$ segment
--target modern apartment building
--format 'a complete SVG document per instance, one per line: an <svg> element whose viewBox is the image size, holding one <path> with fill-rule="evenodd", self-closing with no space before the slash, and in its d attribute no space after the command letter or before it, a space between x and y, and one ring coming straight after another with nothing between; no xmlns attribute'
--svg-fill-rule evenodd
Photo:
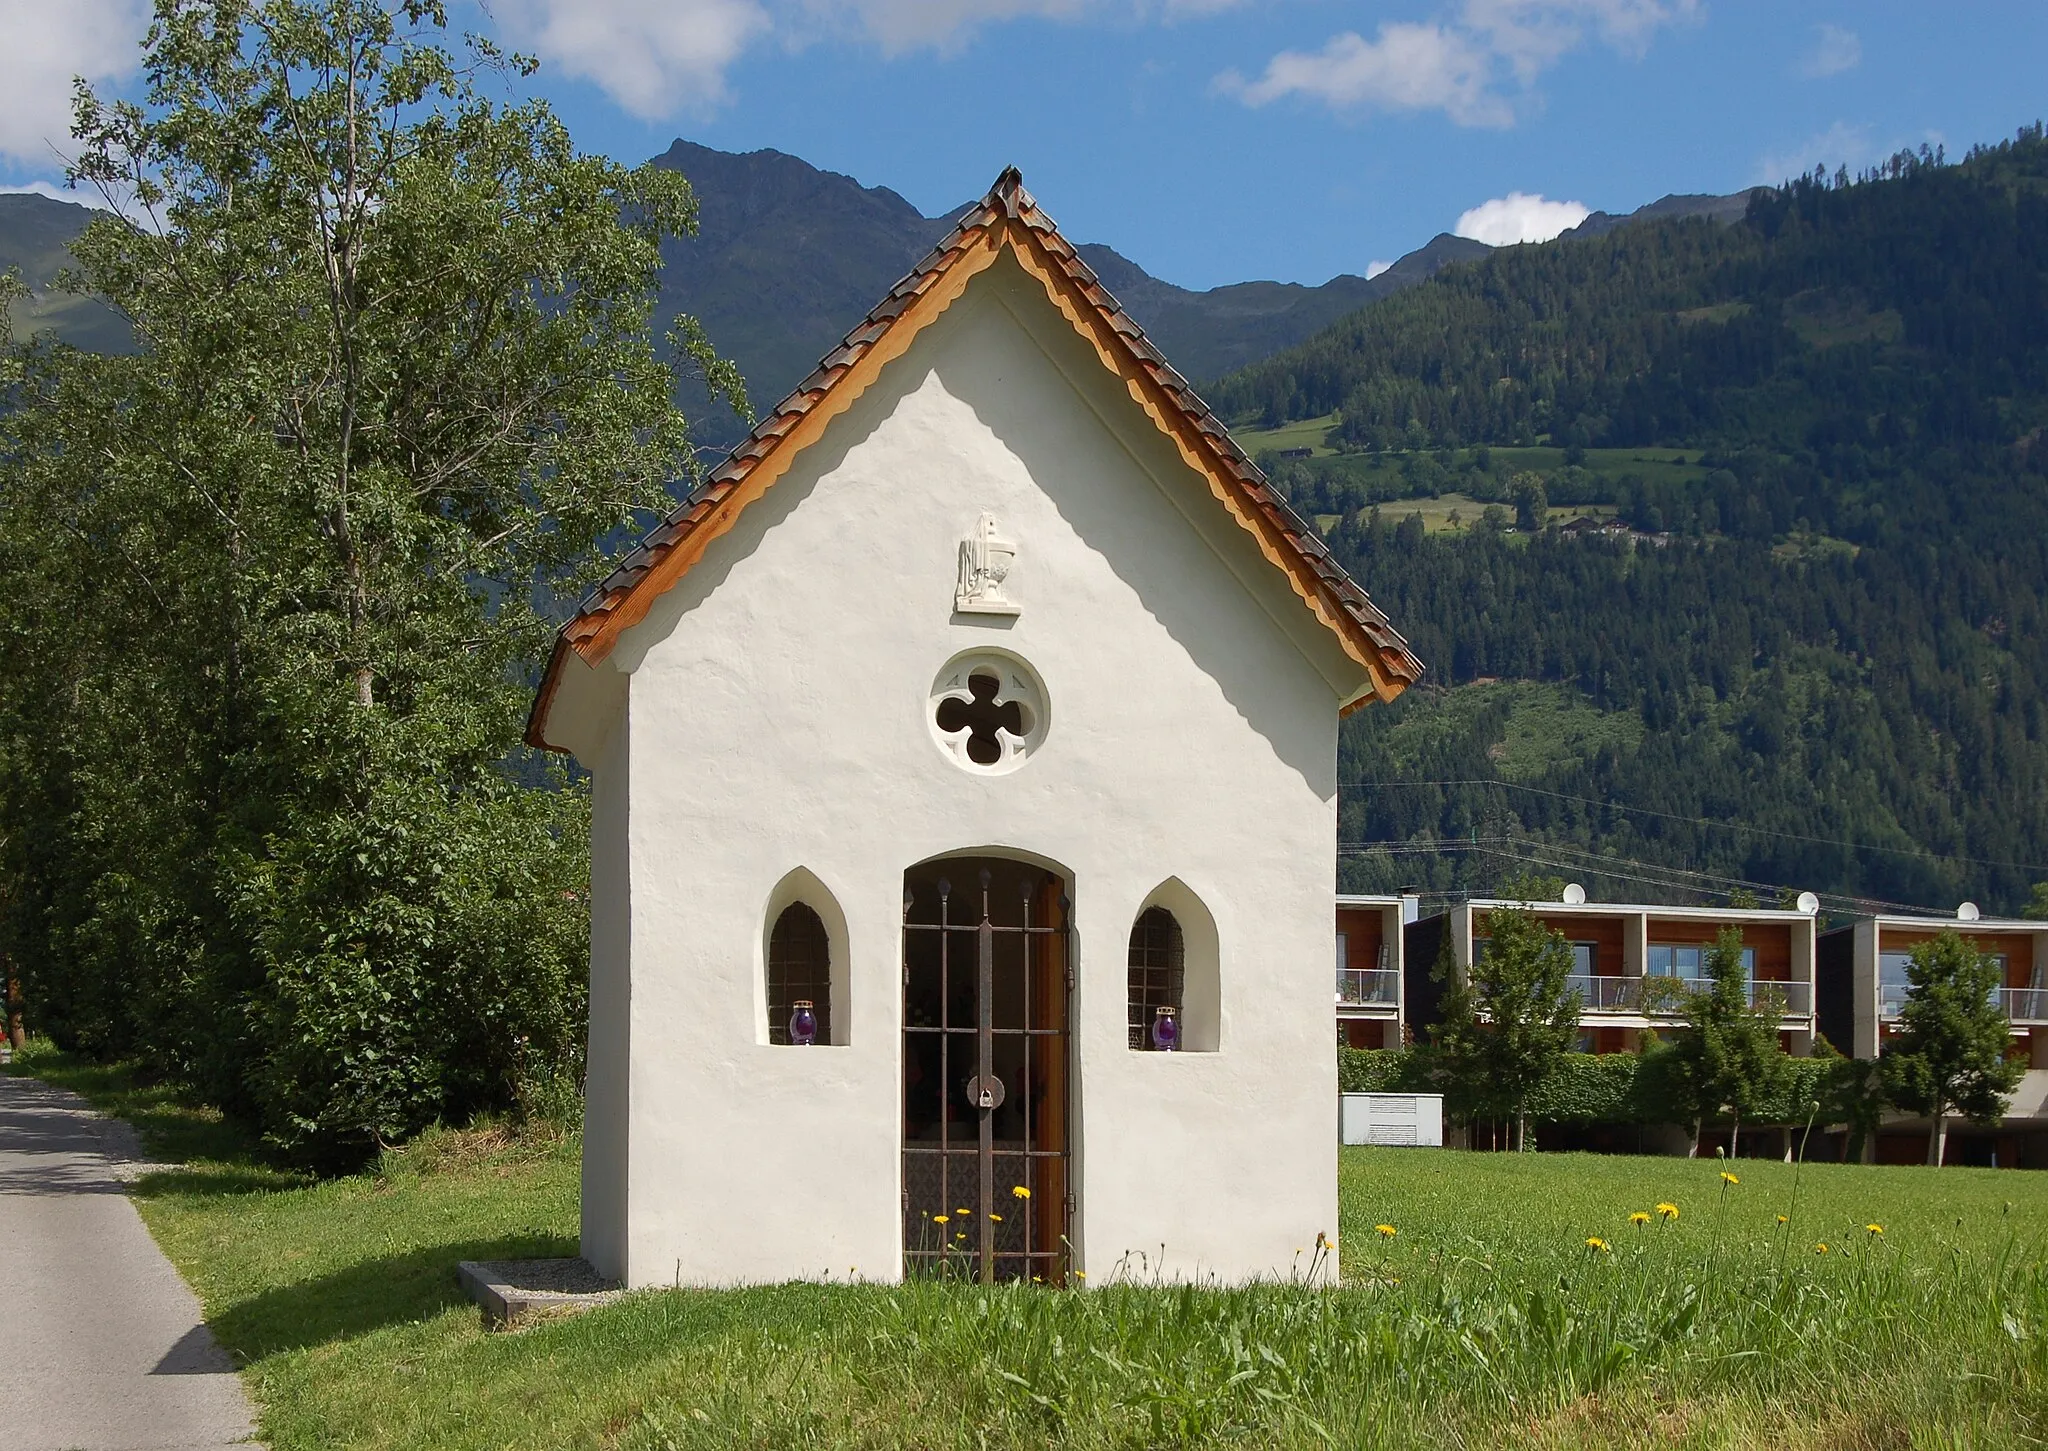
<svg viewBox="0 0 2048 1451"><path fill-rule="evenodd" d="M1416 919L1419 901L1415 896L1339 895L1336 900L1335 1006L1340 1040L1348 1046L1360 1048L1399 1048L1405 1041L1403 1008L1405 971L1404 928Z"/></svg>
<svg viewBox="0 0 2048 1451"><path fill-rule="evenodd" d="M1485 951L1489 912L1523 905L1570 942L1575 959L1571 982L1583 997L1581 1048L1595 1053L1639 1049L1645 1034L1669 1029L1682 1021L1676 1006L1685 987L1697 987L1706 970L1707 954L1724 928L1732 926L1742 933L1746 985L1753 1001L1770 1000L1780 1008L1780 1042L1788 1053L1810 1053L1815 1033L1816 912L1812 910L1705 908L1591 902L1573 885L1561 901L1528 904L1492 899L1473 899L1410 922L1404 930L1401 1022L1418 1038L1438 1019L1444 988L1433 969L1446 949L1459 972Z"/></svg>
<svg viewBox="0 0 2048 1451"><path fill-rule="evenodd" d="M1877 1058L1894 1034L1908 991L1907 966L1912 948L1951 928L2001 964L2000 1003L2013 1024L2009 1056L2024 1060L2028 1069L2001 1125L1991 1130L1952 1124L1948 1161L2048 1168L2048 922L1982 918L1975 907L1965 903L1954 920L1908 915L1882 915L1863 918L1820 934L1818 949L1817 1025L1835 1047L1856 1058ZM1928 1126L1922 1120L1888 1118L1874 1148L1879 1159L1918 1163L1926 1152Z"/></svg>

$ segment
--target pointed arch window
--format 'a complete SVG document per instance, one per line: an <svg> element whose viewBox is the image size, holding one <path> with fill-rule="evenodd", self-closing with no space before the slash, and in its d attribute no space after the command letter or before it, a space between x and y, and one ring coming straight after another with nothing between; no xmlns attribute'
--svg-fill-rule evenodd
<svg viewBox="0 0 2048 1451"><path fill-rule="evenodd" d="M1177 1018L1182 1017L1185 979L1185 946L1183 930L1175 916L1164 907L1152 906L1141 913L1134 924L1130 939L1128 960L1127 1043L1131 1050L1148 1051L1153 1048L1151 1029L1159 1008L1171 1008Z"/></svg>
<svg viewBox="0 0 2048 1451"><path fill-rule="evenodd" d="M817 1024L817 1043L835 1043L831 1022L832 995L830 938L822 918L812 907L798 900L783 908L771 931L767 955L766 990L769 1043L780 1045L791 1044L790 1020L795 1002L810 1001Z"/></svg>

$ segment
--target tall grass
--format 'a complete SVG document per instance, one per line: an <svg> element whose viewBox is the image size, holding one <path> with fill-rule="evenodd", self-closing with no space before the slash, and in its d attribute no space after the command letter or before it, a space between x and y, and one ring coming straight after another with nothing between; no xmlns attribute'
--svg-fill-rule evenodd
<svg viewBox="0 0 2048 1451"><path fill-rule="evenodd" d="M892 1448L1410 1447L2021 1448L2048 1441L2048 1198L2034 1174L1808 1165L1797 1184L1791 1166L1743 1160L1726 1186L1713 1162L1348 1149L1342 1157L1341 1277L1307 1257L1293 1281L1238 1288L1167 1283L1148 1260L1088 1291L946 1282L813 1284L636 1294L607 1309L511 1335L486 1335L454 1284L455 1259L573 1252L576 1217L576 1140L498 1128L432 1135L361 1176L313 1184L206 1160L142 1186L143 1214L201 1294L218 1335L244 1361L275 1451L347 1447Z"/></svg>

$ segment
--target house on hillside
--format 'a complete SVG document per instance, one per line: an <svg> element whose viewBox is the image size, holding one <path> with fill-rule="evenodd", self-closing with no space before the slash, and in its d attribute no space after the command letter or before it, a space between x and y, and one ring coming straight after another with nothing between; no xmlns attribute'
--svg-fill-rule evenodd
<svg viewBox="0 0 2048 1451"><path fill-rule="evenodd" d="M1010 172L587 602L561 632L531 715L529 741L573 753L593 774L592 954L582 1233L589 1261L630 1285L761 1282L834 1273L886 1280L945 1259L984 1279L1107 1275L1127 1251L1164 1252L1166 1274L1239 1280L1288 1272L1299 1248L1336 1229L1336 1089L1326 981L1340 714L1398 694L1422 669L1399 635L1271 488Z"/></svg>
<svg viewBox="0 0 2048 1451"><path fill-rule="evenodd" d="M1982 918L1974 904L1964 903L1953 920L1920 915L1872 915L1830 930L1820 936L1818 955L1818 1025L1840 1051L1864 1059L1877 1059L1894 1035L1909 992L1907 970L1912 949L1951 928L1998 962L2002 978L1998 1000L2013 1026L2008 1056L2022 1060L2028 1068L2001 1124L1992 1129L1952 1123L1946 1162L2048 1168L2048 922ZM1870 1148L1882 1162L1921 1163L1928 1152L1928 1122L1897 1116L1886 1121Z"/></svg>

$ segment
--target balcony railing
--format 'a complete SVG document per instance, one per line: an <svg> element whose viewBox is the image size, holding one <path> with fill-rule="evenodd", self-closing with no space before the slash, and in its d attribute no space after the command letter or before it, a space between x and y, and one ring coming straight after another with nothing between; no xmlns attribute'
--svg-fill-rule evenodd
<svg viewBox="0 0 2048 1451"><path fill-rule="evenodd" d="M2010 1019L2017 1021L2048 1021L2048 988L2034 987L2006 987L2001 990L2001 1004Z"/></svg>
<svg viewBox="0 0 2048 1451"><path fill-rule="evenodd" d="M1745 984L1748 1002L1754 1007L1767 996L1773 996L1781 1003L1781 1012L1791 1016L1805 1016L1811 1013L1811 985L1804 982L1777 980L1749 979Z"/></svg>
<svg viewBox="0 0 2048 1451"><path fill-rule="evenodd" d="M1567 977L1567 986L1580 994L1585 1011L1639 1011L1642 1000L1641 987L1642 979L1630 977L1574 974Z"/></svg>
<svg viewBox="0 0 2048 1451"><path fill-rule="evenodd" d="M1615 975L1573 975L1567 978L1568 987L1581 993L1584 1012L1618 1012L1666 1016L1683 1016L1685 989L1700 989L1710 984L1660 976L1647 978ZM1811 1011L1810 983L1791 981L1751 979L1745 983L1747 1001L1753 1006L1774 994L1786 1016L1807 1016Z"/></svg>
<svg viewBox="0 0 2048 1451"><path fill-rule="evenodd" d="M2012 1021L2048 1021L2048 988L2024 987L2000 987L1995 994L1998 1005ZM1879 1013L1881 1018L1892 1019L1899 1017L1910 995L1909 987L1901 984L1879 984Z"/></svg>
<svg viewBox="0 0 2048 1451"><path fill-rule="evenodd" d="M1400 997L1400 972L1392 969L1347 969L1336 970L1336 999L1339 1004L1397 1007Z"/></svg>

